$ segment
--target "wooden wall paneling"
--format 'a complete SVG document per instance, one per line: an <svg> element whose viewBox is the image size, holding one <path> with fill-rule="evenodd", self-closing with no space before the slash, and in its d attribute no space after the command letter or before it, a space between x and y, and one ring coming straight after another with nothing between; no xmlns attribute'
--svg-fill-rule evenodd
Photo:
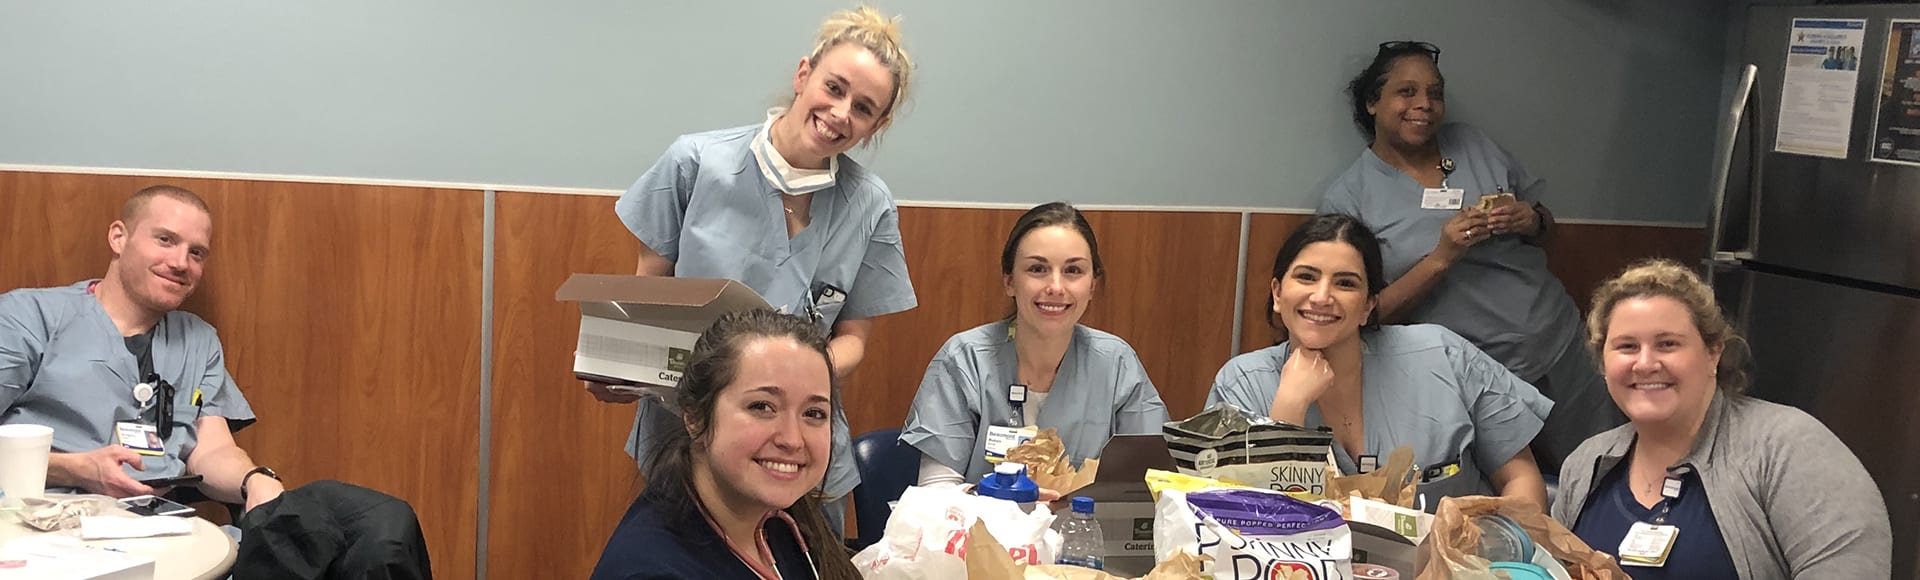
<svg viewBox="0 0 1920 580"><path fill-rule="evenodd" d="M1288 214L1256 213L1251 215L1249 232L1247 266L1242 313L1242 327L1239 350L1242 354L1274 345L1281 334L1267 323L1273 263L1280 247L1293 230L1311 216L1300 214Z"/></svg>
<svg viewBox="0 0 1920 580"><path fill-rule="evenodd" d="M1096 211L1087 216L1097 235L1108 279L1090 306L1083 323L1120 336L1134 347L1174 419L1190 416L1201 410L1215 374L1230 356L1240 219L1239 213Z"/></svg>
<svg viewBox="0 0 1920 580"><path fill-rule="evenodd" d="M576 305L554 301L555 290L573 273L633 274L638 256L637 241L616 218L613 197L499 192L496 211L492 436L488 575L494 578L584 578L590 574L617 522L640 490L639 471L623 449L636 409L635 405L600 403L587 394L571 372L580 316Z"/></svg>
<svg viewBox="0 0 1920 580"><path fill-rule="evenodd" d="M65 284L105 272L105 230L126 195L149 184L172 183L199 192L214 210L213 254L200 288L184 308L210 321L220 331L228 367L261 421L236 437L257 461L282 471L291 486L318 479L337 479L373 488L409 501L420 516L437 575L468 578L474 574L477 491L481 195L474 191L247 181L20 173L0 174L0 213L11 227L0 235L0 272L5 288Z"/></svg>
<svg viewBox="0 0 1920 580"><path fill-rule="evenodd" d="M409 501L421 519L437 576L468 577L474 575L478 499L479 371L483 196L474 191L256 182L217 182L199 189L233 232L256 228L258 238L227 237L215 251L226 274L201 312L221 328L231 371L253 401L262 423L239 435L258 461L289 473L295 483L319 479L336 479L374 488Z"/></svg>
<svg viewBox="0 0 1920 580"><path fill-rule="evenodd" d="M1637 260L1650 257L1670 258L1698 271L1706 250L1706 234L1704 228L1659 226L1585 224L1560 224L1546 244L1549 268L1560 280L1583 313L1589 308L1593 290L1600 284Z"/></svg>
<svg viewBox="0 0 1920 580"><path fill-rule="evenodd" d="M842 385L851 432L857 434L880 429L901 428L930 361L941 345L954 334L1003 317L1010 303L1005 295L999 263L1005 237L1023 211L1017 210L903 207L899 209L904 248L919 306L909 311L877 318L863 363Z"/></svg>
<svg viewBox="0 0 1920 580"><path fill-rule="evenodd" d="M111 257L107 244L107 231L127 196L147 184L136 177L98 176L18 172L0 172L0 248L0 292L17 288L57 286L102 276Z"/></svg>

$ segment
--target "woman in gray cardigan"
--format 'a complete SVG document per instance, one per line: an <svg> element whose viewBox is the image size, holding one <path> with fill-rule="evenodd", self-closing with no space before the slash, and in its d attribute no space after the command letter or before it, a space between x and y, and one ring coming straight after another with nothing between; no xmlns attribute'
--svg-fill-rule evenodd
<svg viewBox="0 0 1920 580"><path fill-rule="evenodd" d="M1886 578L1890 571L1891 531L1884 501L1862 464L1835 435L1817 420L1798 409L1742 396L1745 382L1738 359L1744 345L1728 325L1708 288L1690 270L1672 261L1654 260L1633 266L1597 289L1588 318L1588 344L1601 364L1610 395L1631 423L1588 439L1565 461L1553 516L1595 549L1617 556L1636 580L1667 578L1764 580L1798 578Z"/></svg>

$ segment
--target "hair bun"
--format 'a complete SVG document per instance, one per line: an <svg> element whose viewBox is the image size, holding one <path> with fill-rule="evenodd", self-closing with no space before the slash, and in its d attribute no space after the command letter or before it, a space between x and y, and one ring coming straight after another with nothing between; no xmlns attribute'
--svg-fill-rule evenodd
<svg viewBox="0 0 1920 580"><path fill-rule="evenodd" d="M894 82L893 101L885 109L889 115L907 100L913 68L912 59L901 42L900 16L888 17L873 6L863 5L854 9L835 11L821 25L808 59L817 62L831 49L841 44L853 44L865 48L892 74Z"/></svg>

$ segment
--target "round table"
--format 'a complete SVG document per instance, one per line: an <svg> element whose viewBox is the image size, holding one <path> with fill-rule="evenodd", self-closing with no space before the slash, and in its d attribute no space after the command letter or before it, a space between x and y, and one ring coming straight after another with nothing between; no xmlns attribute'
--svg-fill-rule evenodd
<svg viewBox="0 0 1920 580"><path fill-rule="evenodd" d="M184 535L129 539L83 541L86 546L110 548L151 558L155 561L155 580L223 578L230 571L237 557L237 544L218 526L202 518L191 517L192 533ZM15 511L0 511L0 547L18 538L53 534L78 535L78 529L55 532L40 532L20 521ZM115 507L100 515L133 515Z"/></svg>

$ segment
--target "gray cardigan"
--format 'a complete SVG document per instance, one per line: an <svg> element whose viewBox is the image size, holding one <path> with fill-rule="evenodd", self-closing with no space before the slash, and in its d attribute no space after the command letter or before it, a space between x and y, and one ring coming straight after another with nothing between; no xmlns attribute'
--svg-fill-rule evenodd
<svg viewBox="0 0 1920 580"><path fill-rule="evenodd" d="M1888 578L1891 566L1891 530L1885 502L1863 465L1829 429L1799 409L1746 397L1715 394L1690 452L1674 468L1690 467L1698 472L1711 504L1711 510L1742 580ZM1560 500L1552 506L1552 516L1571 530L1600 479L1630 453L1636 437L1634 426L1630 423L1588 439L1575 450L1561 468ZM1617 546L1591 546L1612 554Z"/></svg>

